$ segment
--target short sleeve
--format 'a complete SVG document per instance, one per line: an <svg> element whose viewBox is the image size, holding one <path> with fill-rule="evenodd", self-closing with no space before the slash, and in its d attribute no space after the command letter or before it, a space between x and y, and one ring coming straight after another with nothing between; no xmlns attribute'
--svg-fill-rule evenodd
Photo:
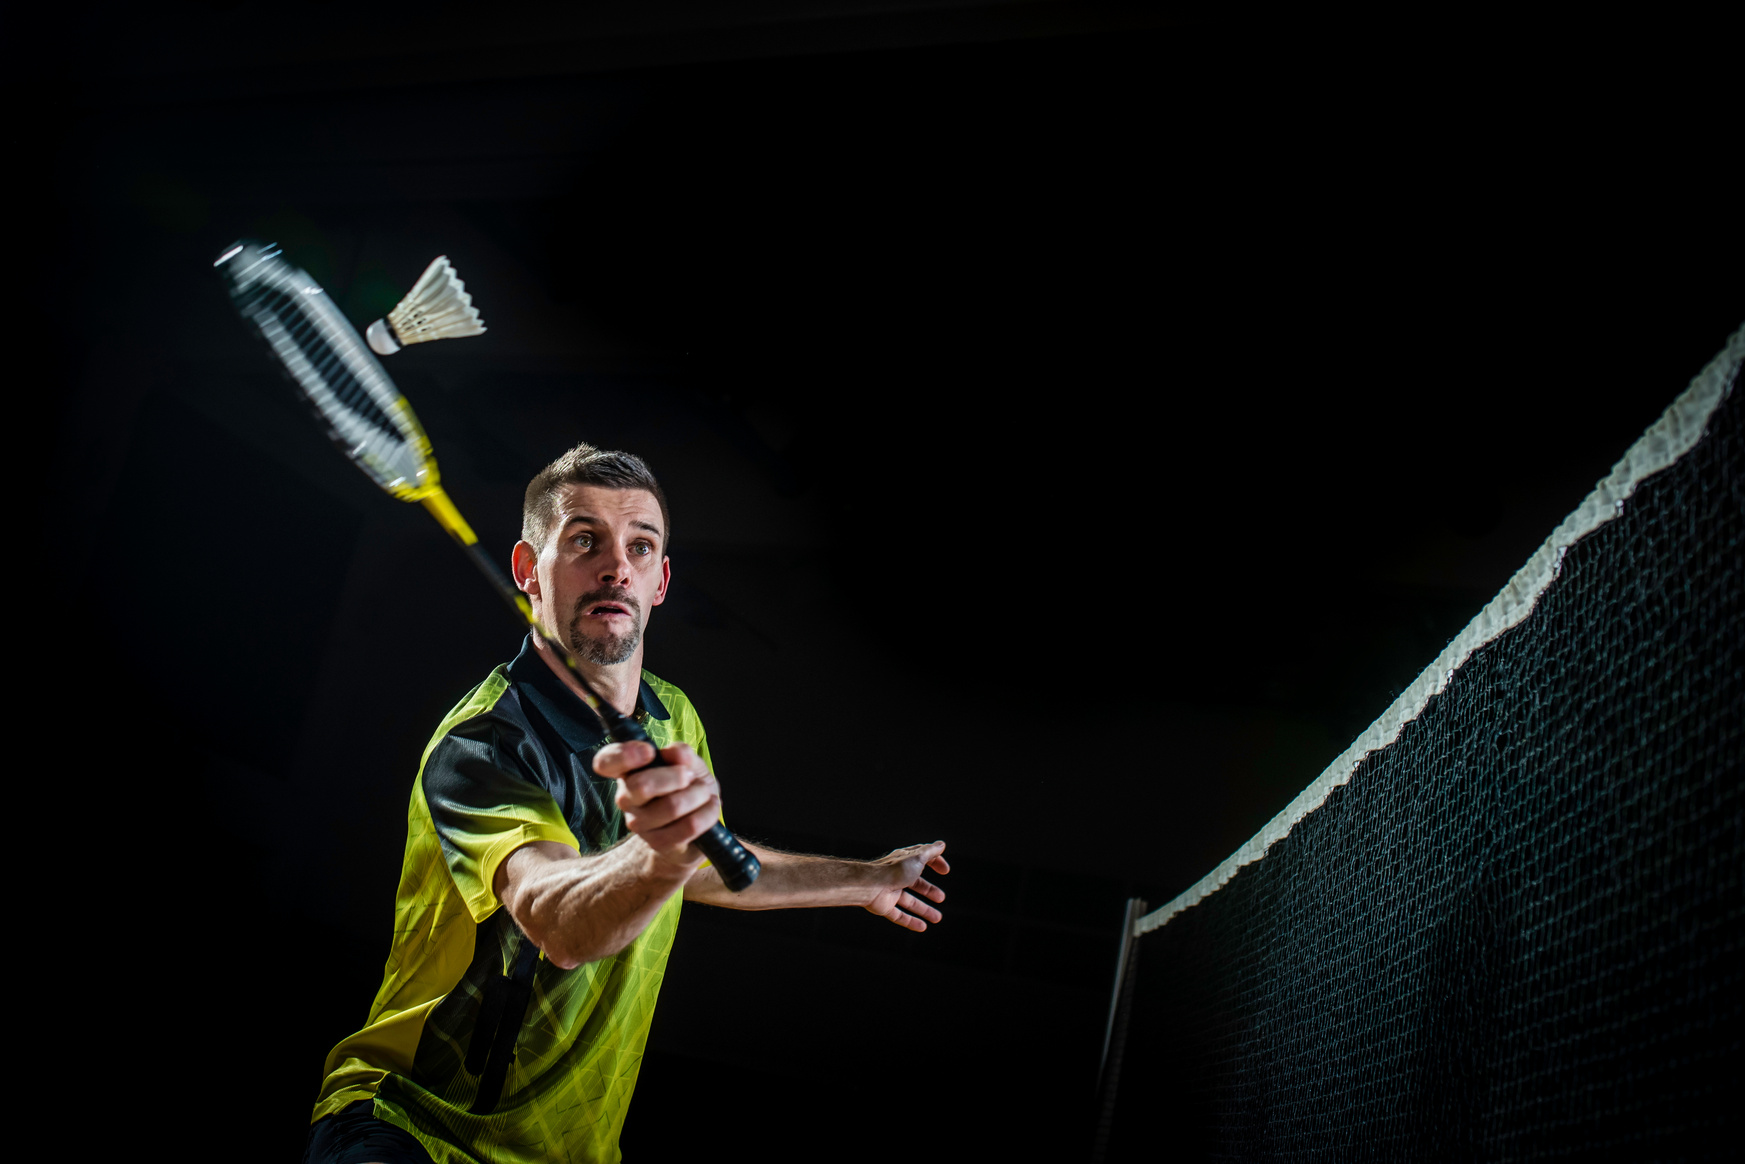
<svg viewBox="0 0 1745 1164"><path fill-rule="evenodd" d="M501 904L492 888L497 868L509 854L524 844L545 839L580 848L560 809L535 772L527 769L531 751L505 736L516 733L502 722L475 722L449 733L428 755L421 778L422 790L449 872L475 923L485 921Z"/></svg>

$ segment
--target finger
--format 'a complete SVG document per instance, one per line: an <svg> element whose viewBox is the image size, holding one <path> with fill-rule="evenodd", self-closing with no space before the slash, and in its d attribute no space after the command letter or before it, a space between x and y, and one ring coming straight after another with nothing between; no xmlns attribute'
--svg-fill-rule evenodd
<svg viewBox="0 0 1745 1164"><path fill-rule="evenodd" d="M943 840L930 843L911 846L893 851L887 855L886 860L903 856L911 856L918 859L923 867L931 868L940 873L948 873L950 867L943 854L947 844Z"/></svg>
<svg viewBox="0 0 1745 1164"><path fill-rule="evenodd" d="M881 915L898 925L916 932L922 932L926 930L927 926L926 922L919 918L908 915L897 909L893 908Z"/></svg>
<svg viewBox="0 0 1745 1164"><path fill-rule="evenodd" d="M639 741L611 742L597 753L593 762L594 771L599 775L611 778L621 778L654 762L658 758L652 744Z"/></svg>
<svg viewBox="0 0 1745 1164"><path fill-rule="evenodd" d="M621 778L613 800L620 808L626 810L689 787L702 785L715 792L719 786L705 768L694 767L684 768L663 765L648 768Z"/></svg>
<svg viewBox="0 0 1745 1164"><path fill-rule="evenodd" d="M712 827L719 815L719 801L712 797L703 806L663 827L636 831L652 848L667 854L682 853L701 835Z"/></svg>
<svg viewBox="0 0 1745 1164"><path fill-rule="evenodd" d="M719 804L719 799L712 788L700 782L670 794L655 798L641 805L625 809L625 819L628 826L634 831L645 835L651 831L661 829L711 803Z"/></svg>
<svg viewBox="0 0 1745 1164"><path fill-rule="evenodd" d="M909 893L904 893L899 899L897 904L900 909L916 917L935 923L942 921L942 914L937 910Z"/></svg>
<svg viewBox="0 0 1745 1164"><path fill-rule="evenodd" d="M679 742L661 748L659 754L663 763L668 765L698 768L706 770L706 767L689 744Z"/></svg>
<svg viewBox="0 0 1745 1164"><path fill-rule="evenodd" d="M919 879L910 886L910 890L925 896L934 902L939 903L945 901L946 895L943 890L924 879Z"/></svg>

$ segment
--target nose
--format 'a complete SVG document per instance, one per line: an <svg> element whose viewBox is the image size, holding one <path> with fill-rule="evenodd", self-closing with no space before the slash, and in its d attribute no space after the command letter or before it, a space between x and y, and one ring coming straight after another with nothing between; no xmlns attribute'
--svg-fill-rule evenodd
<svg viewBox="0 0 1745 1164"><path fill-rule="evenodd" d="M599 582L606 584L628 585L631 577L631 564L626 547L615 544L611 552L605 556L600 565Z"/></svg>

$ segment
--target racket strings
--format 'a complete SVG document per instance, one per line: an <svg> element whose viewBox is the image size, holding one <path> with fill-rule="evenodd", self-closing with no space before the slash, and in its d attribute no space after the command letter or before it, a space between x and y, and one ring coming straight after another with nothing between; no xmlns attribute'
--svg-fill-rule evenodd
<svg viewBox="0 0 1745 1164"><path fill-rule="evenodd" d="M318 375L336 404L372 425L392 441L406 443L408 438L391 416L373 398L365 384L356 376L348 362L335 348L303 303L282 289L272 288L262 290L259 304L272 313Z"/></svg>
<svg viewBox="0 0 1745 1164"><path fill-rule="evenodd" d="M429 457L428 444L405 404L358 342L348 323L317 287L312 294L305 276L275 264L257 275L244 312L253 316L306 398L326 423L331 437L345 449L349 457L387 489L397 494L414 493L436 482L434 461Z"/></svg>

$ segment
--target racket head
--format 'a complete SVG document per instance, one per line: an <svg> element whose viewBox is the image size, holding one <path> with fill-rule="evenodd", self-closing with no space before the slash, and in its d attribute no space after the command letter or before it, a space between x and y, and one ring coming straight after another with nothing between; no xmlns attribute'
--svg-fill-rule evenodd
<svg viewBox="0 0 1745 1164"><path fill-rule="evenodd" d="M213 264L225 280L233 304L250 328L263 339L281 368L321 421L330 438L380 487L404 501L421 501L439 492L439 475L431 446L413 411L357 331L315 280L283 259L276 246L243 239L225 250Z"/></svg>

